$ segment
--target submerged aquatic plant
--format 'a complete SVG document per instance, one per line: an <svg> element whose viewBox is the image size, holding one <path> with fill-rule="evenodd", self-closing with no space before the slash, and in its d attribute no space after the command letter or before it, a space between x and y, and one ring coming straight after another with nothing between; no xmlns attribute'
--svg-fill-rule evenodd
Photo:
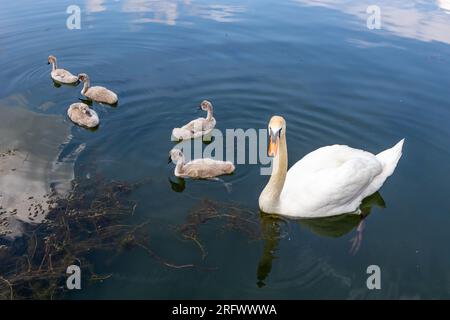
<svg viewBox="0 0 450 320"><path fill-rule="evenodd" d="M177 227L177 230L184 239L192 241L198 246L201 251L203 260L207 256L207 252L200 239L200 228L209 222L217 220L221 222L219 227L222 232L229 231L235 231L239 232L252 240L256 240L261 239L260 225L257 212L248 209L234 203L227 203L219 202L207 199L203 199L189 211L187 218L185 223Z"/></svg>
<svg viewBox="0 0 450 320"><path fill-rule="evenodd" d="M97 250L107 250L112 252L131 244L139 227L126 224L126 220L133 214L137 204L129 200L125 197L140 184L130 184L114 181L108 183L99 178L78 183L74 181L72 190L67 197L58 200L50 196L49 201L52 205L44 223L37 225L26 225L24 235L8 244L0 246L0 299L50 299L63 297L65 290L66 270L69 265L77 264L85 273L90 275L89 280L93 281L105 279L109 275L97 275L88 258L89 254Z"/></svg>

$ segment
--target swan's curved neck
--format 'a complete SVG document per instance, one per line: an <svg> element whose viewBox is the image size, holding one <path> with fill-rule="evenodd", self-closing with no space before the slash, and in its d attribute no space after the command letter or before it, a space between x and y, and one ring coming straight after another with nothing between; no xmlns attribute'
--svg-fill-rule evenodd
<svg viewBox="0 0 450 320"><path fill-rule="evenodd" d="M54 62L51 62L52 66L52 71L55 71L57 69L57 65L56 61L52 61Z"/></svg>
<svg viewBox="0 0 450 320"><path fill-rule="evenodd" d="M275 157L273 161L272 168L272 173L269 181L260 196L260 203L265 212L270 213L275 213L278 206L280 194L282 192L287 173L288 160L287 155L287 151L286 138L284 134L280 138L277 155Z"/></svg>
<svg viewBox="0 0 450 320"><path fill-rule="evenodd" d="M206 118L209 122L212 118L213 116L213 107L211 107L213 106L209 107L207 111L207 116Z"/></svg>
<svg viewBox="0 0 450 320"><path fill-rule="evenodd" d="M83 85L82 94L85 94L89 88L90 86L90 81L89 79L85 79Z"/></svg>

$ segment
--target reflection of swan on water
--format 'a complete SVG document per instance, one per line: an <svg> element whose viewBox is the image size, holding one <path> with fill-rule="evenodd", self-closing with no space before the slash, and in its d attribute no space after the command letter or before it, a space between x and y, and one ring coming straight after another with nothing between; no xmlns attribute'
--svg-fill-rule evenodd
<svg viewBox="0 0 450 320"><path fill-rule="evenodd" d="M281 228L280 224L285 222L278 217L273 216L262 213L260 221L261 226L261 230L264 241L264 246L262 255L258 264L257 271L257 286L261 287L265 286L265 280L271 272L272 268L272 264L275 257L275 252L277 251L279 239L281 238Z"/></svg>
<svg viewBox="0 0 450 320"><path fill-rule="evenodd" d="M350 252L354 254L358 251L362 243L362 236L365 224L364 220L370 213L373 206L385 207L384 201L379 192L378 192L364 199L360 207L361 211L361 215L347 214L325 218L307 219L303 219L297 220L300 225L304 226L314 233L322 236L335 238L340 237L352 231L356 226L356 233L355 237L351 239L352 246L351 244Z"/></svg>
<svg viewBox="0 0 450 320"><path fill-rule="evenodd" d="M335 238L341 237L356 229L356 233L355 237L351 239L351 244L350 253L355 254L359 249L362 242L362 236L364 224L364 220L371 212L373 206L385 207L385 202L378 192L364 199L360 207L362 212L362 215L346 214L336 216L321 218L292 220L316 234L324 237ZM278 246L279 240L283 238L282 231L282 224L288 223L288 220L284 220L277 216L262 213L260 221L264 244L263 252L259 261L257 271L257 283L258 287L264 286L265 282L271 271L273 262Z"/></svg>
<svg viewBox="0 0 450 320"><path fill-rule="evenodd" d="M370 213L373 206L385 207L384 200L378 192L366 198L362 201L361 207L362 215L346 214L324 218L306 219L302 219L296 220L299 224L305 227L314 233L321 236L335 238L343 236L351 231L361 223Z"/></svg>

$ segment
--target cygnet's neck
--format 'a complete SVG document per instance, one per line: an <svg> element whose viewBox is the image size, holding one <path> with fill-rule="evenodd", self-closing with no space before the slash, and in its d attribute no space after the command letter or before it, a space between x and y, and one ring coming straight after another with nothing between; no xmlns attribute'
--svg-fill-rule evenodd
<svg viewBox="0 0 450 320"><path fill-rule="evenodd" d="M83 88L81 92L83 94L85 94L89 88L90 86L90 81L89 79L85 79L83 82Z"/></svg>
<svg viewBox="0 0 450 320"><path fill-rule="evenodd" d="M183 174L184 160L184 158L179 158L176 163L175 171L175 175L177 176Z"/></svg>
<svg viewBox="0 0 450 320"><path fill-rule="evenodd" d="M211 106L210 105L207 109L207 115L206 120L208 121L212 120L213 116L213 107Z"/></svg>

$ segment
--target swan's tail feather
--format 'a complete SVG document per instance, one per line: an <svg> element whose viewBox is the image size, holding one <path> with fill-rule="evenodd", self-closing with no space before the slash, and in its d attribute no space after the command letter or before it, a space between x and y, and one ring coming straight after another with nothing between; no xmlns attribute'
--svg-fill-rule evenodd
<svg viewBox="0 0 450 320"><path fill-rule="evenodd" d="M383 165L383 173L382 173L385 177L386 178L393 174L394 171L402 155L402 150L404 142L405 139L400 140L396 145L391 148L384 151L376 155L378 159Z"/></svg>
<svg viewBox="0 0 450 320"><path fill-rule="evenodd" d="M371 195L380 189L388 177L392 175L398 163L398 162L402 155L402 150L404 139L403 139L396 144L396 145L391 148L384 151L376 155L376 157L381 163L383 167L383 171L377 176L375 178L363 194L363 198Z"/></svg>

